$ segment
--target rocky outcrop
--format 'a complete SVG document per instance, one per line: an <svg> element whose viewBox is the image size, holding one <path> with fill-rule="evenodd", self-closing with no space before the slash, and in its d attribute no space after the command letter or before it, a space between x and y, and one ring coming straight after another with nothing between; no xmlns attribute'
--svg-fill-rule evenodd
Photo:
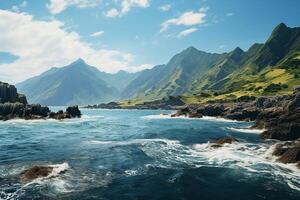
<svg viewBox="0 0 300 200"><path fill-rule="evenodd" d="M5 103L7 102L16 103L18 102L23 104L27 104L27 100L25 96L22 94L18 94L16 89L15 86L7 84L7 83L0 82L0 103Z"/></svg>
<svg viewBox="0 0 300 200"><path fill-rule="evenodd" d="M65 114L63 111L59 112L53 114L47 106L43 106L39 104L28 104L25 95L19 94L17 93L17 89L13 86L6 83L0 82L0 120L7 120L15 118L20 118L28 120L31 119L45 119L49 118L58 119L72 118L77 117L81 117L81 113L78 106L71 106L67 108Z"/></svg>
<svg viewBox="0 0 300 200"><path fill-rule="evenodd" d="M298 141L289 146L288 142L284 145L280 145L275 149L274 155L279 156L278 161L285 163L293 163L298 162L298 166L300 167L299 158L300 147L299 143L300 137L300 91L299 87L296 87L294 93L289 95L266 97L258 97L255 101L249 102L223 103L218 103L206 105L190 105L178 110L175 114L171 115L175 117L180 116L185 116L199 118L203 116L209 116L220 117L233 120L244 121L255 121L253 128L266 129L261 135L262 138L271 139L275 139L283 141ZM223 145L222 142L228 139L224 139L211 145L214 147L219 147ZM229 138L228 142L232 142Z"/></svg>
<svg viewBox="0 0 300 200"><path fill-rule="evenodd" d="M300 163L300 140L297 140L293 142L286 142L282 144L277 144L273 153L273 155L274 155L278 157L277 161L284 163L297 163L299 167Z"/></svg>
<svg viewBox="0 0 300 200"><path fill-rule="evenodd" d="M66 109L66 112L64 112L61 110L55 113L56 112L50 112L49 114L49 118L60 120L65 119L76 118L80 118L81 116L81 112L78 107L79 106L71 106Z"/></svg>
<svg viewBox="0 0 300 200"><path fill-rule="evenodd" d="M45 166L35 166L33 167L28 169L22 172L19 177L22 182L29 182L36 179L40 178L44 178L50 175L53 170L53 167Z"/></svg>

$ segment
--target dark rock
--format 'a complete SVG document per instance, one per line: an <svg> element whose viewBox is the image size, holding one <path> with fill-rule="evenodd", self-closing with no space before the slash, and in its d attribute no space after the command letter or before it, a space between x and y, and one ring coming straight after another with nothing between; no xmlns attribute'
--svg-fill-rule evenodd
<svg viewBox="0 0 300 200"><path fill-rule="evenodd" d="M241 111L242 112L237 112L225 115L225 118L232 119L230 120L246 121L252 121L256 119L260 112L259 110L253 109L247 109L247 108Z"/></svg>
<svg viewBox="0 0 300 200"><path fill-rule="evenodd" d="M66 109L66 113L70 115L70 117L81 117L81 113L78 107L79 106L71 106Z"/></svg>
<svg viewBox="0 0 300 200"><path fill-rule="evenodd" d="M34 115L43 117L47 117L50 112L50 109L49 108L45 106L41 106L40 104L30 104L32 105L27 105L25 111L25 116L30 116Z"/></svg>
<svg viewBox="0 0 300 200"><path fill-rule="evenodd" d="M20 174L20 177L21 181L25 181L26 182L31 181L38 178L43 178L49 176L53 170L53 167L41 166L35 166L31 168L24 171Z"/></svg>
<svg viewBox="0 0 300 200"><path fill-rule="evenodd" d="M292 112L300 108L300 92L298 95L297 93L295 97L288 105L288 109L291 113Z"/></svg>
<svg viewBox="0 0 300 200"><path fill-rule="evenodd" d="M7 84L7 83L0 82L0 103L16 103L18 102L23 104L27 104L27 101L25 96L17 93L17 88L16 90L15 86Z"/></svg>
<svg viewBox="0 0 300 200"><path fill-rule="evenodd" d="M197 109L197 113L199 113L203 115L204 116L219 116L223 114L225 108L224 105L220 104L212 104L214 105L209 105L201 107Z"/></svg>
<svg viewBox="0 0 300 200"><path fill-rule="evenodd" d="M299 165L300 159L300 142L298 139L297 141L284 143L285 144L277 144L273 153L273 155L280 157L276 160L283 163L298 163Z"/></svg>
<svg viewBox="0 0 300 200"><path fill-rule="evenodd" d="M211 147L212 147L216 148L221 147L225 144L227 143L228 144L232 144L234 142L238 142L238 140L232 137L223 137L225 138L221 138L217 140L212 144L211 143Z"/></svg>

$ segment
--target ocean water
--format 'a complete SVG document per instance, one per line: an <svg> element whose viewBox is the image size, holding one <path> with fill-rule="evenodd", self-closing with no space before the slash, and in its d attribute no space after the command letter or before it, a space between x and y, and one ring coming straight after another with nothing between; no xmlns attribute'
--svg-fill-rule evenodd
<svg viewBox="0 0 300 200"><path fill-rule="evenodd" d="M277 163L271 153L274 146L274 141L261 140L258 135L260 131L246 129L253 124L244 122L238 122L208 117L201 119L171 118L160 113L169 114L173 111L110 110L82 110L83 118L60 121L50 120L25 121L21 120L14 120L0 123L0 199L114 199L118 200L135 199L146 200L150 199L175 200L189 199L216 200L220 199L237 200L247 200L266 199L279 200L300 199L300 171L293 165L288 165ZM47 177L27 183L22 183L17 179L19 172L34 165L50 165L54 167L54 171ZM210 148L209 142L224 136L233 136L240 141L217 149ZM61 108L53 107L53 111Z"/></svg>

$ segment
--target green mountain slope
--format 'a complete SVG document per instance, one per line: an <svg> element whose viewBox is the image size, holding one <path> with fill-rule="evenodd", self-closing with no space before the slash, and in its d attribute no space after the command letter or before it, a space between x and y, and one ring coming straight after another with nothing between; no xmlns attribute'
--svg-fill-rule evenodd
<svg viewBox="0 0 300 200"><path fill-rule="evenodd" d="M155 69L147 71L131 83L129 86L138 85L136 86L144 85L136 91L130 87L130 91L134 91L132 97L136 98L134 102L148 101L162 98L166 96L175 95L181 95L188 102L197 103L197 102L234 99L247 95L250 96L269 95L281 93L290 93L295 85L300 85L299 75L300 77L300 28L289 28L285 24L281 23L273 30L271 35L267 41L263 44L254 44L245 52L238 47L231 52L223 54L210 54L196 50L195 48L190 48L173 57L167 65L160 66L159 70ZM155 78L151 78L148 85L149 76L155 76Z"/></svg>
<svg viewBox="0 0 300 200"><path fill-rule="evenodd" d="M176 55L165 65L156 66L152 69L143 71L136 79L132 81L129 85L123 92L123 97L130 97L146 99L146 100L157 99L172 95L173 96L179 95L189 91L190 84L196 79L206 73L210 67L221 61L227 54L213 54L200 51L193 47L187 49Z"/></svg>
<svg viewBox="0 0 300 200"><path fill-rule="evenodd" d="M105 81L100 78L100 73L97 69L86 64L83 60L80 59L75 62L65 67L61 68L54 68L36 77L30 79L18 84L17 85L18 90L26 94L28 98L30 103L39 103L47 105L62 105L77 104L81 105L91 103L105 102L114 99L118 94L116 89L108 86Z"/></svg>

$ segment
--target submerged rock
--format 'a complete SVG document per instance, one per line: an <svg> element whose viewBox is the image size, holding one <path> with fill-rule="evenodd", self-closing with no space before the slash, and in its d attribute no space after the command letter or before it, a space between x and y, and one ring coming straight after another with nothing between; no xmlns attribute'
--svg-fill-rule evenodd
<svg viewBox="0 0 300 200"><path fill-rule="evenodd" d="M53 169L53 167L45 166L35 166L33 167L28 169L24 171L20 174L20 180L26 182L34 180L38 178L44 178L48 176L52 173Z"/></svg>
<svg viewBox="0 0 300 200"><path fill-rule="evenodd" d="M238 140L232 137L223 137L225 138L221 138L215 141L211 146L212 147L216 148L221 147L225 144L232 144L234 142L238 142Z"/></svg>

